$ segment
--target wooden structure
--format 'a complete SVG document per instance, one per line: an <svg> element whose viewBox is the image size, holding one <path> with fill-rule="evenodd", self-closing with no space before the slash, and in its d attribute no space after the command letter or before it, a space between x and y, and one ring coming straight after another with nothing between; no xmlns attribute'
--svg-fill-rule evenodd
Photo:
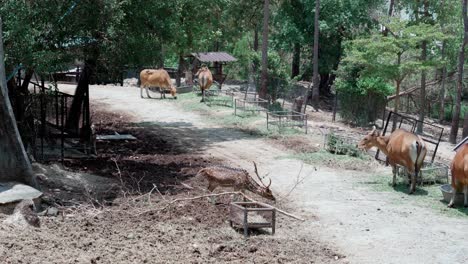
<svg viewBox="0 0 468 264"><path fill-rule="evenodd" d="M231 227L236 226L242 227L244 230L244 237L247 237L249 228L251 229L266 228L272 228L272 235L276 234L275 233L276 219L276 211L273 207L262 204L255 202L234 202L230 204L230 223Z"/></svg>
<svg viewBox="0 0 468 264"><path fill-rule="evenodd" d="M192 74L196 73L202 64L207 64L212 73L214 81L218 82L220 90L226 78L226 74L223 73L223 65L229 62L234 62L238 60L226 52L199 52L197 53L192 53L185 57L188 57L190 61L191 66Z"/></svg>

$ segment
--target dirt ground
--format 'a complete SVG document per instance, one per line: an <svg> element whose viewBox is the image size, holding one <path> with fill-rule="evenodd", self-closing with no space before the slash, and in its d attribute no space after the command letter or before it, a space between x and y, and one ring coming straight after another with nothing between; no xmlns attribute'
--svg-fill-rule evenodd
<svg viewBox="0 0 468 264"><path fill-rule="evenodd" d="M290 156L291 152L282 144L273 144L272 140L252 136L236 130L226 128L206 121L212 117L184 111L175 100L140 99L138 90L133 87L93 86L90 91L93 102L113 114L104 118L94 115L94 121L102 132L130 133L138 138L138 142L112 143L98 143L99 155L97 160L87 163L70 161L65 164L68 169L106 179L121 187L106 205L63 207L64 217L42 217L42 229L14 230L10 227L0 227L1 255L6 261L32 263L45 259L49 262L118 263L138 262L159 263L177 262L202 263L208 262L261 263L271 262L286 263L319 263L338 262L363 263L467 263L468 255L464 249L468 246L464 233L459 231L468 228L465 218L450 217L418 205L405 192L376 192L367 187L378 174L390 178L390 169L375 163L362 169L349 170L331 161L308 166ZM181 203L161 213L144 212L177 197L190 197L202 193L203 182L193 177L196 170L206 164L219 163L241 167L253 173L252 160L257 162L262 174L269 173L274 193L280 198L277 205L305 219L303 223L281 216L276 236L258 233L246 241L226 223L227 211L225 204L214 206L203 200ZM320 130L332 128L358 136L366 132L340 123L331 123L331 114L320 112L311 115L311 132L308 136L314 147L323 139ZM442 158L450 159L450 144L441 145ZM146 197L155 183L163 195L152 192L150 201ZM35 252L34 256L24 256L24 252ZM298 185L299 171L302 180ZM180 182L196 189L189 189Z"/></svg>
<svg viewBox="0 0 468 264"><path fill-rule="evenodd" d="M194 177L199 169L210 164L228 164L221 159L202 155L199 144L193 144L191 149L186 142L174 141L174 135L159 125L138 122L138 118L127 113L107 111L101 106L93 105L93 120L98 134L131 134L138 139L134 141L97 141L97 158L82 160L66 160L63 166L57 164L37 165L47 177L42 187L44 192L43 207L53 206L60 210L59 216L40 216L41 226L38 230L32 227L22 228L6 225L0 225L0 259L2 263L223 263L324 263L347 262L344 256L303 230L303 223L279 215L277 221L277 233L272 237L269 230L252 231L250 239L244 239L242 230L230 228L228 220L230 196L219 197L215 206L206 199L179 202L160 211L171 200L206 194L206 181Z"/></svg>

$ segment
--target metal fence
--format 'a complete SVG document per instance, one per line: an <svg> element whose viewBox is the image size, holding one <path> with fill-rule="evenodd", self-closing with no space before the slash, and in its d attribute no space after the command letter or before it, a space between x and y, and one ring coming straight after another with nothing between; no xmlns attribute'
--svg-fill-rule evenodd
<svg viewBox="0 0 468 264"><path fill-rule="evenodd" d="M32 129L33 137L30 138L30 144L33 148L33 154L36 159L41 160L53 160L59 158L63 160L66 157L80 157L90 155L94 150L94 142L91 127L88 93L86 94L80 110L79 123L78 128L73 128L67 127L67 124L74 96L69 94L58 91L56 88L46 88L44 84L39 84L31 81L32 88L28 97L28 114L34 119L34 126Z"/></svg>
<svg viewBox="0 0 468 264"><path fill-rule="evenodd" d="M269 102L266 100L257 97L255 98L239 99L235 99L234 102L234 114L237 116L252 115L257 114L261 112L266 112L268 108Z"/></svg>
<svg viewBox="0 0 468 264"><path fill-rule="evenodd" d="M267 124L267 129L270 129L271 126L277 126L280 131L287 127L292 128L296 127L303 128L306 134L308 134L307 115L299 112L293 111L268 111L266 116Z"/></svg>

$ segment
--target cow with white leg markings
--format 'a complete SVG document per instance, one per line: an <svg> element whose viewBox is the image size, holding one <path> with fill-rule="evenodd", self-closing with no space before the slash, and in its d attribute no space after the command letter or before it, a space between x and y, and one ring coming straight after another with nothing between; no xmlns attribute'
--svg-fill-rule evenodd
<svg viewBox="0 0 468 264"><path fill-rule="evenodd" d="M397 129L388 136L381 136L374 126L373 130L363 139L359 143L359 148L366 150L366 151L373 147L376 147L386 155L389 163L392 166L393 178L392 186L396 186L396 181L397 165L404 166L411 175L411 182L409 191L409 195L415 192L416 186L416 179L421 170L427 151L426 145L422 138L419 136L401 129Z"/></svg>

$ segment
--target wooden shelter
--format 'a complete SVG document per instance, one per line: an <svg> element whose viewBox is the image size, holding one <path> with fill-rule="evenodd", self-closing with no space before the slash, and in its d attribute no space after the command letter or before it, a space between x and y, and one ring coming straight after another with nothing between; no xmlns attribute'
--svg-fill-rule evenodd
<svg viewBox="0 0 468 264"><path fill-rule="evenodd" d="M196 53L192 53L187 56L190 61L192 71L192 75L196 73L202 64L207 64L211 71L213 75L214 80L220 84L220 89L226 78L226 74L223 73L223 66L229 62L234 62L238 60L231 55L225 52L198 52Z"/></svg>

